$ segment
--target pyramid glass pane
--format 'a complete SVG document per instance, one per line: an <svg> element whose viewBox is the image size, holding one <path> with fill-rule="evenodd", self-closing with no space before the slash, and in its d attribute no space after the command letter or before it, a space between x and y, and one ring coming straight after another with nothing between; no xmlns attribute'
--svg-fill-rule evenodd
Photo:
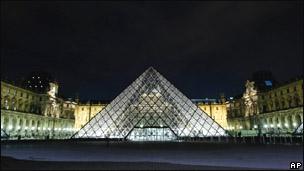
<svg viewBox="0 0 304 171"><path fill-rule="evenodd" d="M71 138L122 138L139 141L163 141L172 140L185 137L227 136L226 131L217 123L204 112L201 110L159 73L154 68L150 67L108 105L93 118L76 133Z"/></svg>

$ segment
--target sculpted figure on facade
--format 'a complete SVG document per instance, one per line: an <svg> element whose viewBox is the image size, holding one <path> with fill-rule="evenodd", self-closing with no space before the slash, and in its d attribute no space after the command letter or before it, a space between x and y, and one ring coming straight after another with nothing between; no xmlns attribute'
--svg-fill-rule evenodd
<svg viewBox="0 0 304 171"><path fill-rule="evenodd" d="M246 90L243 95L243 96L245 107L245 116L248 116L259 113L258 112L257 103L258 96L257 95L257 91L254 86L254 82L252 81L247 80L246 83L245 88L246 86Z"/></svg>
<svg viewBox="0 0 304 171"><path fill-rule="evenodd" d="M60 114L60 107L56 99L56 95L58 91L58 85L54 83L49 83L50 87L49 86L49 91L47 92L48 98L45 105L45 110L44 114L47 116L55 117L59 118Z"/></svg>

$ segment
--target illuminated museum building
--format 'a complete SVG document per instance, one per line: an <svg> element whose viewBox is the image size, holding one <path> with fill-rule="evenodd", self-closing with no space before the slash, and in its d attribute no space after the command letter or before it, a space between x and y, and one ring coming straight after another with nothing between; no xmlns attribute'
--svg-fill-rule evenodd
<svg viewBox="0 0 304 171"><path fill-rule="evenodd" d="M293 132L303 121L303 79L301 77L282 84L272 84L277 82L270 79L257 79L254 81L247 81L245 85L246 89L243 95L231 98L227 104L228 122L228 129L237 130L256 130L264 132L278 133L287 132Z"/></svg>
<svg viewBox="0 0 304 171"><path fill-rule="evenodd" d="M3 130L13 138L21 137L19 138L45 138L47 135L51 138L56 138L69 137L74 131L74 111L77 104L71 100L66 100L57 97L58 89L58 85L53 82L48 82L48 87L45 82L40 84L39 80L42 79L40 75L36 76L32 76L32 80L36 80L37 84L25 84L25 86L16 86L8 82L1 81L1 130ZM46 86L46 88L41 87L42 85ZM30 82L27 78L27 83ZM38 89L39 84L41 88Z"/></svg>
<svg viewBox="0 0 304 171"><path fill-rule="evenodd" d="M73 134L73 138L103 138L107 137L114 138L126 138L132 140L170 140L185 137L226 136L225 130L232 131L245 131L254 133L260 132L293 132L303 121L303 79L299 78L279 85L269 74L264 77L253 77L245 85L245 92L240 96L230 97L227 101L223 95L218 99L194 99L190 100L180 92L160 74L151 67L110 103L102 101L93 101L83 102L79 100L58 98L58 84L50 77L43 79L46 75L33 74L25 80L25 86L17 86L7 81L1 81L1 135L3 131L12 138L47 138L70 138Z"/></svg>

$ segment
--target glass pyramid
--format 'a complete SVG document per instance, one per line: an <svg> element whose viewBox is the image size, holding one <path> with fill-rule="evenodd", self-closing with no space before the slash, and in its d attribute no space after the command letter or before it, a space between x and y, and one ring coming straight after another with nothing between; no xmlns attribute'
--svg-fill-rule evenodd
<svg viewBox="0 0 304 171"><path fill-rule="evenodd" d="M76 133L71 138L123 138L131 140L144 141L160 141L180 139L188 137L224 136L227 135L226 131L217 123L205 113L201 110L176 88L158 72L154 68L150 67L120 94L116 98L94 117Z"/></svg>

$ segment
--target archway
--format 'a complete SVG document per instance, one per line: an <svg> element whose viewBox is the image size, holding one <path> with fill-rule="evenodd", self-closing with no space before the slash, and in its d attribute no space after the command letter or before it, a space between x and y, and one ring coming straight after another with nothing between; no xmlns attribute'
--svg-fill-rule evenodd
<svg viewBox="0 0 304 171"><path fill-rule="evenodd" d="M287 115L289 116L286 116L286 121L285 126L287 129L291 129L292 127L292 119L291 115Z"/></svg>

